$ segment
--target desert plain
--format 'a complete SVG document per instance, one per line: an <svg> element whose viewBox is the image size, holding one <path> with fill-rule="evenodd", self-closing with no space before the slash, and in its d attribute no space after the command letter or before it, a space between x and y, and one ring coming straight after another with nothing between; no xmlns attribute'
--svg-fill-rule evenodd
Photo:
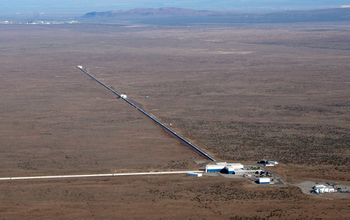
<svg viewBox="0 0 350 220"><path fill-rule="evenodd" d="M0 218L5 219L344 219L350 218L350 196L345 194L338 194L317 196L304 194L294 183L310 180L350 184L350 178L350 25L346 22L316 23L201 25L177 26L155 25L137 25L121 23L83 23L71 25L1 25L0 40L0 147L0 177L75 174L203 169L205 160L154 123L77 69L77 65L81 65L94 76L121 93L127 95L130 100L218 160L246 163L253 163L264 158L277 161L281 164L270 169L284 178L286 185L260 186L243 179L215 178L211 177L193 178L182 175L45 180L0 181Z"/></svg>

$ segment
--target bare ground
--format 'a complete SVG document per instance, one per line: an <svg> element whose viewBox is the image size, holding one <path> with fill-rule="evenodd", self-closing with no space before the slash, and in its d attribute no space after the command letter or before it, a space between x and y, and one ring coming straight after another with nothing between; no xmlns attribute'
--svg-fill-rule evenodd
<svg viewBox="0 0 350 220"><path fill-rule="evenodd" d="M2 216L11 219L21 219L29 217L33 219L74 219L78 218L89 219L217 219L320 219L336 219L340 216L344 219L349 218L349 206L348 199L337 198L330 200L304 195L298 187L282 186L257 186L251 185L243 180L210 177L196 178L174 175L176 176L150 177L106 178L79 180L41 181L11 182L13 184L1 183L1 199L6 202L1 207Z"/></svg>
<svg viewBox="0 0 350 220"><path fill-rule="evenodd" d="M307 24L241 25L226 27L205 26L179 27L156 26L131 28L109 25L84 24L69 26L1 26L0 57L0 90L2 95L0 99L0 176L15 176L136 171L201 168L194 162L202 159L147 119L75 68L81 64L97 77L138 103L147 111L194 143L219 159L246 162L256 161L263 158L279 161L282 165L271 169L283 176L293 178L320 179L348 184L350 180L349 123L350 96L349 73L349 26L343 23L321 24ZM241 219L322 219L349 218L349 199L336 197L321 199L304 195L298 187L272 186L259 188L249 183L230 179L210 178L197 179L180 176L167 177L133 177L56 181L1 182L0 213L5 218L73 219L143 218Z"/></svg>

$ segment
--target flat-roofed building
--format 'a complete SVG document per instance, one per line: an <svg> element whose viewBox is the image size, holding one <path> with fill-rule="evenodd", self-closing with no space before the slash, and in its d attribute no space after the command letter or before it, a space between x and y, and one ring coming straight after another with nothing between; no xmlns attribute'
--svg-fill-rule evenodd
<svg viewBox="0 0 350 220"><path fill-rule="evenodd" d="M321 193L331 193L335 192L335 190L333 186L317 185L316 184L313 188L314 192L318 194Z"/></svg>
<svg viewBox="0 0 350 220"><path fill-rule="evenodd" d="M258 178L258 183L261 184L270 184L270 178L264 177L260 177L262 178Z"/></svg>
<svg viewBox="0 0 350 220"><path fill-rule="evenodd" d="M206 165L206 169L205 172L222 172L232 174L234 174L234 171L237 170L243 170L244 168L244 166L242 164L238 163L230 163L222 162L218 162L214 165Z"/></svg>
<svg viewBox="0 0 350 220"><path fill-rule="evenodd" d="M202 177L202 173L187 173L187 176L196 177Z"/></svg>
<svg viewBox="0 0 350 220"><path fill-rule="evenodd" d="M226 165L225 163L224 165L222 164L219 165L217 164L213 165L206 165L205 173L206 171L206 173L215 172L221 172L224 168Z"/></svg>

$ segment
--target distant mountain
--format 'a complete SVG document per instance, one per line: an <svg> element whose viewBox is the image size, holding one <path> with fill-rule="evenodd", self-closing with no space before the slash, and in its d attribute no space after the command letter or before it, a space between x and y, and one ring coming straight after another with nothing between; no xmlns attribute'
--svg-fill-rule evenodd
<svg viewBox="0 0 350 220"><path fill-rule="evenodd" d="M97 12L92 12L88 13L83 16L84 18L99 17L108 17L110 18L123 16L130 17L138 16L153 17L171 17L176 16L174 17L181 16L222 16L223 14L224 13L214 11L204 10L195 10L179 8L173 8L169 7L171 8L159 8L155 9L151 8L142 8L129 10L125 11L121 10L117 11Z"/></svg>
<svg viewBox="0 0 350 220"><path fill-rule="evenodd" d="M257 23L274 23L297 22L340 21L350 21L350 8L324 9L320 10L300 11L288 11L269 13L246 13L228 12L204 10L195 10L179 8L159 8L155 9L151 8L140 8L140 9L100 12L90 12L85 14L82 18L87 19L112 19L135 20L147 22L156 22L160 23L164 22L181 23Z"/></svg>

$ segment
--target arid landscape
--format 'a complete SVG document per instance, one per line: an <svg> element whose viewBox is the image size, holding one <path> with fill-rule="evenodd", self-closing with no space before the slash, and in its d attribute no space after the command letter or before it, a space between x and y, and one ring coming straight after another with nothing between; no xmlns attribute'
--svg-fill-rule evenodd
<svg viewBox="0 0 350 220"><path fill-rule="evenodd" d="M124 102L76 68L79 65L129 99L218 160L246 163L253 163L263 158L277 161L281 164L270 169L285 178L286 185L259 186L244 179L216 178L212 177L192 178L184 175L47 180L0 181L0 217L4 219L350 219L350 198L348 194L308 195L292 184L308 180L325 181L350 184L350 27L348 22L268 24L203 24L184 26L150 25L121 22L98 23L89 22L69 25L0 25L0 95L0 177L73 174L204 169L203 158Z"/></svg>

